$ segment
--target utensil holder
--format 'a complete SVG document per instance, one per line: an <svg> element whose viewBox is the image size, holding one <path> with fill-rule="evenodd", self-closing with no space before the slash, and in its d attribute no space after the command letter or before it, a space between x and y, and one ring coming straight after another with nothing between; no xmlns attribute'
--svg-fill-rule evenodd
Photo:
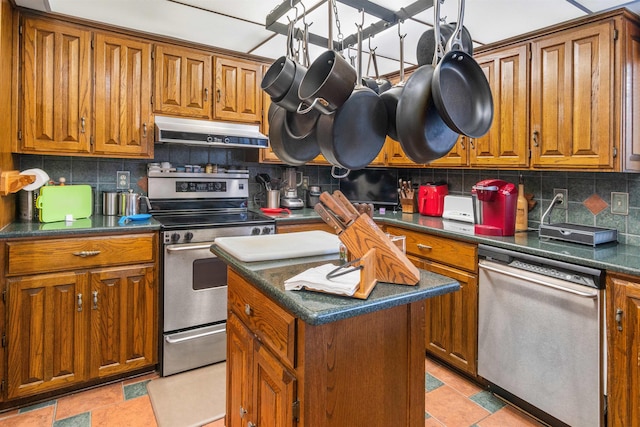
<svg viewBox="0 0 640 427"><path fill-rule="evenodd" d="M400 199L402 212L405 213L414 213L418 212L418 209L416 197L412 197L410 198L402 198Z"/></svg>

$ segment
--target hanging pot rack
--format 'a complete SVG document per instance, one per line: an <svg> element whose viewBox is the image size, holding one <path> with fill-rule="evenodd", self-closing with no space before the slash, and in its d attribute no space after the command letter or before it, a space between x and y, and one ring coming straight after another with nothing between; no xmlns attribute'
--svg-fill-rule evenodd
<svg viewBox="0 0 640 427"><path fill-rule="evenodd" d="M425 10L430 9L433 5L433 0L419 0L397 11L393 11L367 0L336 0L337 2L351 7L357 10L363 10L366 14L374 16L380 19L362 30L362 38L372 37L391 27L401 21L406 20ZM266 18L265 28L279 34L286 35L288 30L288 26L277 21L303 0L285 0L269 13ZM341 42L333 41L333 49L338 51L349 46L355 45L357 41L357 35L355 33L345 37ZM320 46L325 47L329 46L329 39L311 32L308 36L309 43ZM332 0L324 0L311 9L307 10L307 13L328 2ZM302 37L302 31L296 31L294 37L298 39Z"/></svg>

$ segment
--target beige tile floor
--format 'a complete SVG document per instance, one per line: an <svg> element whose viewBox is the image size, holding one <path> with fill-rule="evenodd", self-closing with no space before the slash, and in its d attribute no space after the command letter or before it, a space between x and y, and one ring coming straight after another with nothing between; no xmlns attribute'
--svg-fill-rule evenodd
<svg viewBox="0 0 640 427"><path fill-rule="evenodd" d="M146 389L146 383L159 375L150 374L144 376L96 388L35 405L0 413L0 427L41 427L45 426L62 427L152 427L157 425ZM428 357L425 361L426 386L425 393L425 426L450 427L538 427L543 425L535 420L499 400L474 383ZM224 427L224 419L205 425L205 427Z"/></svg>

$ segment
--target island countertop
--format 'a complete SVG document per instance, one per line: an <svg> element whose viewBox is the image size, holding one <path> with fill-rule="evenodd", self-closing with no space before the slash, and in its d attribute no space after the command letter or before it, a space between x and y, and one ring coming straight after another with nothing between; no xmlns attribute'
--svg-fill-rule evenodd
<svg viewBox="0 0 640 427"><path fill-rule="evenodd" d="M307 324L319 325L418 301L459 290L460 286L457 280L420 269L420 282L414 286L379 282L366 300L306 290L288 291L284 289L284 281L310 268L329 263L339 265L338 254L270 261L244 262L239 260L214 243L210 250L257 288Z"/></svg>

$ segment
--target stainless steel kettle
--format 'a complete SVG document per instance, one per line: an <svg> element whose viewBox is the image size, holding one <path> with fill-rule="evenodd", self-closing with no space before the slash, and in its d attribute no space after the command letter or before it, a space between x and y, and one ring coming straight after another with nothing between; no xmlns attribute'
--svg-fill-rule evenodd
<svg viewBox="0 0 640 427"><path fill-rule="evenodd" d="M118 208L118 214L121 216L128 216L135 215L140 213L140 199L146 199L147 207L150 211L151 207L148 197L138 193L134 193L132 189L127 192L123 192L119 193Z"/></svg>

